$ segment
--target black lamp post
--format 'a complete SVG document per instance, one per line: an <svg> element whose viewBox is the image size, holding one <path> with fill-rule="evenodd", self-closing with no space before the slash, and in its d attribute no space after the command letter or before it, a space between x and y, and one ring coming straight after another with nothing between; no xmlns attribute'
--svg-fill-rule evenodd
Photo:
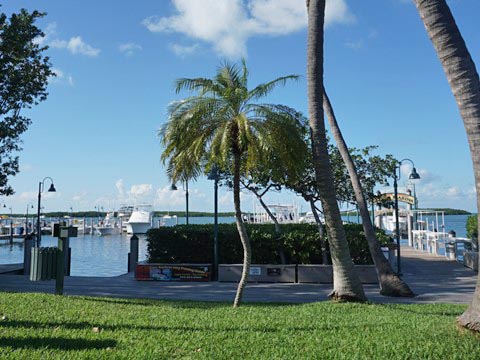
<svg viewBox="0 0 480 360"><path fill-rule="evenodd" d="M40 245L41 237L40 214L41 206L41 193L43 192L44 188L44 184L47 179L51 180L51 184L48 190L48 192L56 192L56 190L53 183L53 179L49 177L45 177L41 182L39 182L38 202L37 215L37 247Z"/></svg>
<svg viewBox="0 0 480 360"><path fill-rule="evenodd" d="M399 161L395 167L393 176L394 180L394 195L395 217L396 232L397 254L397 273L400 277L401 273L401 269L400 246L400 236L399 219L398 196L398 181L401 177L401 173L400 169L403 162L407 161L411 163L413 168L411 173L409 176L409 180L416 180L420 179L420 175L417 172L414 164L412 160L408 159L404 159ZM397 168L398 170L398 177L397 174Z"/></svg>
<svg viewBox="0 0 480 360"><path fill-rule="evenodd" d="M213 276L213 280L218 280L218 188L219 174L217 166L213 166L208 176L208 180L214 180L214 234L213 253L214 257L213 258L213 268L214 272Z"/></svg>
<svg viewBox="0 0 480 360"><path fill-rule="evenodd" d="M188 226L189 222L189 194L188 185L188 181L185 181L184 189L186 198L186 223ZM178 189L175 183L172 183L170 189L170 190L174 191L178 190ZM183 187L183 184L182 185Z"/></svg>

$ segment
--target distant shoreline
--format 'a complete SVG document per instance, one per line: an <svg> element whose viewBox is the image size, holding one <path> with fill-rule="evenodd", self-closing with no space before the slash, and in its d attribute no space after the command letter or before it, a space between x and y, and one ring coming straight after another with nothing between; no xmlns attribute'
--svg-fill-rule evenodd
<svg viewBox="0 0 480 360"><path fill-rule="evenodd" d="M447 215L472 215L473 213L461 209L443 208L431 208L425 209L421 208L417 210L419 210L443 212ZM357 211L343 211L342 210L341 215L350 215L355 216L357 215ZM393 214L393 208L391 211L392 211Z"/></svg>

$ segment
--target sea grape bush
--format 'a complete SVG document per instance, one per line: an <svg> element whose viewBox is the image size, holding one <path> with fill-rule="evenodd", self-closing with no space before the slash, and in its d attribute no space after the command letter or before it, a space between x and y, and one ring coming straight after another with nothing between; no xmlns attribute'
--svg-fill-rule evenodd
<svg viewBox="0 0 480 360"><path fill-rule="evenodd" d="M322 264L322 255L319 241L318 226L306 224L282 224L283 235L277 238L273 224L248 224L247 230L252 246L252 263L259 264L280 264L280 258L278 252L280 241L283 246L288 264ZM213 224L206 225L181 225L173 227L164 227L150 230L147 234L148 261L164 263L213 263ZM243 251L235 224L220 224L218 234L219 256L219 263L241 263L243 258ZM345 224L345 228L353 261L357 264L372 264L367 242L364 235L362 225L356 224ZM392 241L382 230L377 230L377 235L381 243L385 245Z"/></svg>

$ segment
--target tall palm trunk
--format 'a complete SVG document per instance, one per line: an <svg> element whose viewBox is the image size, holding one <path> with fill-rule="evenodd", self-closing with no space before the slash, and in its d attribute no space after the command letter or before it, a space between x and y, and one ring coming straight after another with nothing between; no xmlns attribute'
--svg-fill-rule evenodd
<svg viewBox="0 0 480 360"><path fill-rule="evenodd" d="M243 248L244 252L243 268L241 278L237 288L237 290L233 306L238 307L242 299L244 289L247 284L251 261L251 248L250 243L246 229L242 219L242 215L240 205L240 174L241 158L240 154L234 154L234 161L233 188L235 215L237 228Z"/></svg>
<svg viewBox="0 0 480 360"><path fill-rule="evenodd" d="M477 208L480 209L480 82L477 70L451 12L445 0L414 0L424 25L438 55L455 98L465 127L470 148L476 185L477 201ZM480 277L479 275L473 300L467 309L457 320L460 325L475 331L480 331Z"/></svg>
<svg viewBox="0 0 480 360"><path fill-rule="evenodd" d="M324 265L328 264L328 259L326 247L325 234L325 230L320 218L318 215L314 200L310 199L309 201L312 212L316 223L318 228L319 234L320 246L322 253L322 262Z"/></svg>
<svg viewBox="0 0 480 360"><path fill-rule="evenodd" d="M320 197L327 227L334 275L333 290L330 295L332 299L352 301L362 301L366 300L362 285L356 272L351 258L336 197L331 166L329 161L322 103L323 103L323 42L325 7L325 0L307 0L308 18L307 78L308 84L308 103L310 119L310 125L312 132L312 142L313 160Z"/></svg>
<svg viewBox="0 0 480 360"><path fill-rule="evenodd" d="M351 181L361 218L363 227L368 244L371 256L375 265L380 287L380 294L388 296L397 296L410 297L415 295L408 286L393 270L390 264L383 254L380 244L377 240L372 222L369 214L368 207L358 175L355 165L351 157L347 146L337 122L331 103L325 90L324 92L323 106L327 116L332 134L337 144L338 149L347 168Z"/></svg>

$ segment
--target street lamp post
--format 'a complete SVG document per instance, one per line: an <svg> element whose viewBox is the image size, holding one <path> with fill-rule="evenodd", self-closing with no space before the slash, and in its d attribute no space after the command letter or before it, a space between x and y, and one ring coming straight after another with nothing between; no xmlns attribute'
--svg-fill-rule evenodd
<svg viewBox="0 0 480 360"><path fill-rule="evenodd" d="M214 232L213 255L213 269L214 273L213 280L218 280L218 188L219 174L218 169L215 165L211 170L208 176L208 180L214 180Z"/></svg>
<svg viewBox="0 0 480 360"><path fill-rule="evenodd" d="M37 247L40 245L41 237L40 214L41 208L41 193L43 192L44 188L44 184L47 179L51 180L51 184L48 190L48 192L56 192L56 190L53 183L53 179L50 177L46 177L41 181L39 183L38 199L37 218Z"/></svg>
<svg viewBox="0 0 480 360"><path fill-rule="evenodd" d="M396 239L397 249L397 273L400 277L401 273L401 269L400 246L400 236L399 219L398 196L398 181L401 177L401 173L400 169L403 162L407 161L411 163L413 168L411 173L409 176L409 180L416 180L420 179L420 175L416 172L415 166L412 160L408 159L404 159L399 161L395 167L393 176L394 180L394 196L395 218ZM397 174L397 168L398 170L398 177Z"/></svg>
<svg viewBox="0 0 480 360"><path fill-rule="evenodd" d="M188 181L185 180L184 185L182 183L182 186L184 186L185 195L186 199L186 223L188 226L189 222L189 194L188 185ZM178 189L175 183L172 183L170 190L174 191L178 190Z"/></svg>

